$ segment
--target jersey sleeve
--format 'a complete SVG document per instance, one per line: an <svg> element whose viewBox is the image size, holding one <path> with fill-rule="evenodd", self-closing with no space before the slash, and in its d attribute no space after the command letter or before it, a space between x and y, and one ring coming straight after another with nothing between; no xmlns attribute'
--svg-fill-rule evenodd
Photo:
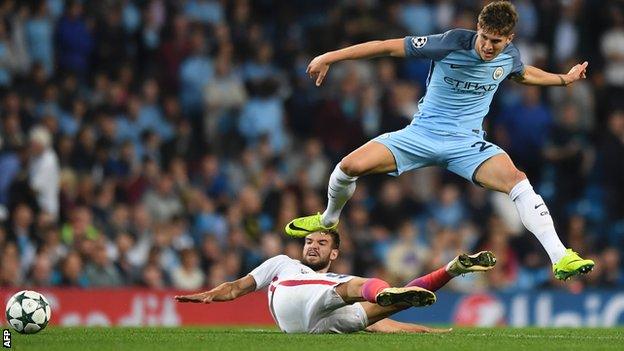
<svg viewBox="0 0 624 351"><path fill-rule="evenodd" d="M288 256L284 255L279 255L268 259L249 273L254 279L256 283L256 290L260 290L264 288L269 285L274 277L278 275L279 272L285 264L291 260Z"/></svg>
<svg viewBox="0 0 624 351"><path fill-rule="evenodd" d="M474 32L456 29L450 30L444 33L425 36L408 36L404 38L404 44L406 57L427 58L436 61L441 60L451 52L457 50L470 50L472 38L474 37Z"/></svg>
<svg viewBox="0 0 624 351"><path fill-rule="evenodd" d="M510 43L508 53L511 55L513 60L511 72L509 74L507 78L514 78L515 76L522 75L524 71L524 65L522 61L521 60L521 56L519 50L512 44L514 43Z"/></svg>

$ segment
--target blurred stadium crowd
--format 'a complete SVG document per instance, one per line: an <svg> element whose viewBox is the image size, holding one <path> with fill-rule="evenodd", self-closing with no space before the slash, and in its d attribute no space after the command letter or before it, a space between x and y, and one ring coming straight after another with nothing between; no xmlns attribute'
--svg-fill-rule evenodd
<svg viewBox="0 0 624 351"><path fill-rule="evenodd" d="M138 285L154 288L200 289L243 275L266 258L284 252L295 258L300 256L301 241L286 239L281 230L291 218L324 210L328 175L339 159L375 135L405 127L417 109L430 63L424 60L377 59L333 65L325 85L317 89L304 71L313 55L363 41L442 32L453 27L474 28L483 1L277 0L154 0L0 1L0 219L0 286L40 286L110 287ZM624 236L624 14L622 1L520 1L515 1L520 17L515 40L525 63L564 73L576 62L589 60L589 78L568 88L541 89L504 83L486 120L489 138L507 151L547 201L564 242L598 263L594 273L565 287L572 289L623 287ZM342 257L334 266L335 272L382 277L397 284L445 263L460 252L490 249L499 257L498 267L487 274L456 279L449 288L461 291L484 289L510 290L555 287L547 257L535 238L523 228L507 196L486 191L444 171L430 168L393 178L383 175L361 178L356 193L341 217Z"/></svg>

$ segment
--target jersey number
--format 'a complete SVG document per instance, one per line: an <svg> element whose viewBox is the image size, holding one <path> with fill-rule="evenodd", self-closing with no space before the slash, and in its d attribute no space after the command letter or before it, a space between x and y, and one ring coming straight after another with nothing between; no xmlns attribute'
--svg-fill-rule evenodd
<svg viewBox="0 0 624 351"><path fill-rule="evenodd" d="M482 141L478 141L471 145L471 147L474 147L479 146L479 152L482 152L486 150L491 147L492 147L492 144L486 144L486 143Z"/></svg>

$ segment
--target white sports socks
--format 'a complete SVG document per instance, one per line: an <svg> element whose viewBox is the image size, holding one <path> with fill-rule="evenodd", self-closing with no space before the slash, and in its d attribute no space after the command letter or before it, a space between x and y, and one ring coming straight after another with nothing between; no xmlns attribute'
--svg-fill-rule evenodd
<svg viewBox="0 0 624 351"><path fill-rule="evenodd" d="M338 164L333 171L330 177L328 187L328 204L326 209L322 216L322 224L327 227L332 226L338 222L340 214L344 206L353 194L356 188L356 181L358 177L352 177L343 172L340 168Z"/></svg>
<svg viewBox="0 0 624 351"><path fill-rule="evenodd" d="M529 181L525 179L514 186L509 195L516 207L523 223L526 228L535 235L547 252L553 264L559 261L565 254L566 249L560 240L555 230L552 218L546 205L541 196L535 193Z"/></svg>

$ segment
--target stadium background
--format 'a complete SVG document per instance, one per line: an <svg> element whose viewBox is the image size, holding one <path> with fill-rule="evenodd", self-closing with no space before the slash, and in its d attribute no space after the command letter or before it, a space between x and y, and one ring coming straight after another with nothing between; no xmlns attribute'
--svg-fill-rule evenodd
<svg viewBox="0 0 624 351"><path fill-rule="evenodd" d="M149 307L180 309L168 302L173 290L202 290L241 276L268 257L284 252L295 258L300 255L301 242L284 237L282 227L294 217L324 210L327 179L334 165L351 150L380 133L401 128L409 122L422 95L429 64L426 60L375 59L333 65L325 85L317 89L304 72L313 55L363 41L442 32L453 27L473 28L483 1L217 1L213 0L77 1L0 1L0 217L0 297L28 287L69 303L85 296L99 296L79 313L146 294L137 324L167 324L149 317ZM576 309L587 322L611 300L617 313L624 283L621 257L624 247L624 17L622 1L515 1L520 17L515 40L525 63L564 73L576 62L589 60L588 79L567 88L539 89L504 82L486 120L487 137L505 149L547 201L563 242L597 263L594 273L565 284L553 281L548 258L535 238L524 230L507 196L486 191L433 167L393 178L384 175L363 178L342 216L340 228L343 244L334 272L381 277L397 285L443 264L460 252L493 249L500 262L492 272L455 279L444 291L446 314L466 300L493 310L519 305L539 307L540 296ZM266 317L266 305L251 302L235 310L239 316L252 306ZM537 316L526 322L540 324ZM116 309L134 311L131 305ZM73 324L89 322L78 317Z"/></svg>

